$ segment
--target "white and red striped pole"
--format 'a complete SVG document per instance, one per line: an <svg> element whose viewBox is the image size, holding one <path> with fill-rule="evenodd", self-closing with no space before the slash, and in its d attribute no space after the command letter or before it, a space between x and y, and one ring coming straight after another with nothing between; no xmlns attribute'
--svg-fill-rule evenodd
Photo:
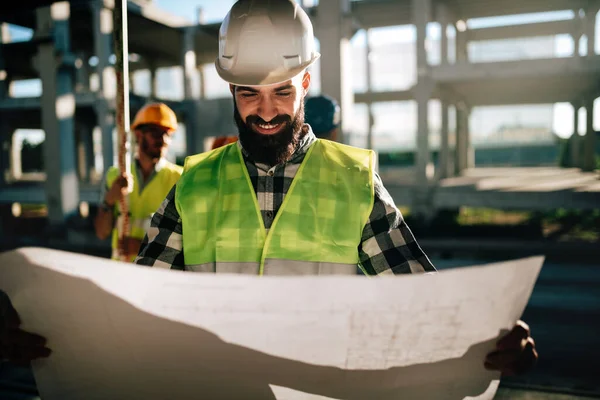
<svg viewBox="0 0 600 400"><path fill-rule="evenodd" d="M116 57L115 67L116 83L117 88L116 95L116 123L118 135L118 166L121 172L131 176L131 142L129 129L130 125L129 104L128 32L127 15L127 0L115 0L113 13L114 25L113 42L114 40L114 53ZM123 239L129 235L130 229L129 198L127 194L120 201L121 215L117 223L117 228L119 240L119 251L121 260L126 261L126 252ZM129 182L128 193L132 192L132 181Z"/></svg>

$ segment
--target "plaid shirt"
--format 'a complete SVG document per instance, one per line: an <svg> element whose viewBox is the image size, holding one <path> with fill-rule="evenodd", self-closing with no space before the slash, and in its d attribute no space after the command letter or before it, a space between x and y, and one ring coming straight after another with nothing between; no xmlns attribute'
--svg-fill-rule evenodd
<svg viewBox="0 0 600 400"><path fill-rule="evenodd" d="M383 184L379 176L375 173L374 180L374 204L368 221L363 230L361 242L357 249L362 267L369 275L410 273L435 271L434 267L416 242L413 235ZM141 265L173 269L185 270L182 234L182 221L175 205L175 186L171 191L153 217L151 224L135 262ZM309 148L316 140L314 134L309 130L288 162L273 167L253 162L242 148L245 164L253 185L266 229L270 228L278 211Z"/></svg>

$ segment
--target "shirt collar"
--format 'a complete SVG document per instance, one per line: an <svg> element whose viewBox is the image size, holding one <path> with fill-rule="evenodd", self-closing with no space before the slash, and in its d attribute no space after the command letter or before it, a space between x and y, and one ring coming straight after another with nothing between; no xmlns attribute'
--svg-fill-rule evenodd
<svg viewBox="0 0 600 400"><path fill-rule="evenodd" d="M154 165L154 172L158 173L161 170L166 166L167 162L167 160L163 157L161 157L158 162ZM142 170L141 169L139 160L136 156L135 161L135 165L138 169Z"/></svg>

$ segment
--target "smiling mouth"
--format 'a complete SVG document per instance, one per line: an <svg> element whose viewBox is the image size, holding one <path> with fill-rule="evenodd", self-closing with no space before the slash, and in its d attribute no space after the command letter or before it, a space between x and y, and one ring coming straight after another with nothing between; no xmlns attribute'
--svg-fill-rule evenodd
<svg viewBox="0 0 600 400"><path fill-rule="evenodd" d="M273 124L265 123L255 123L254 126L257 131L262 134L275 134L279 132L282 128L284 125L284 123Z"/></svg>

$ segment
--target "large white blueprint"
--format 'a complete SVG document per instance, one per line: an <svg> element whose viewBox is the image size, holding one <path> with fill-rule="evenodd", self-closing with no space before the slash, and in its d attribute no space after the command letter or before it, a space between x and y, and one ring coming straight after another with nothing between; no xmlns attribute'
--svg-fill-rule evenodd
<svg viewBox="0 0 600 400"><path fill-rule="evenodd" d="M29 248L0 254L0 289L8 293L23 322L23 328L46 336L54 353L47 359L34 362L34 371L43 400L98 399L337 399L492 399L498 383L499 374L483 369L484 356L494 348L495 341L521 317L543 263L542 256L484 266L446 270L435 274L369 278L357 276L317 277L264 277L206 274L152 269L88 256L37 248Z"/></svg>

